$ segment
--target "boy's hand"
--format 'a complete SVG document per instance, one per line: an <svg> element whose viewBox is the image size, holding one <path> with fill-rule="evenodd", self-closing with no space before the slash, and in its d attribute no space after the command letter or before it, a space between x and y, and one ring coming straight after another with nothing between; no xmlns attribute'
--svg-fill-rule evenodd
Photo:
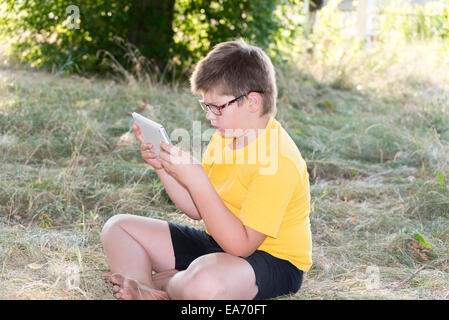
<svg viewBox="0 0 449 320"><path fill-rule="evenodd" d="M166 172L168 173L188 188L195 183L201 183L201 178L207 178L206 173L200 163L193 158L188 152L186 152L175 146L173 146L164 142L161 142L160 147L160 156L162 165Z"/></svg>
<svg viewBox="0 0 449 320"><path fill-rule="evenodd" d="M151 150L153 146L151 143L147 144L145 144L143 136L140 130L140 129L136 123L134 123L134 127L133 127L135 135L140 142L142 143L141 148L141 153L144 160L152 166L155 170L159 170L163 169L162 163L158 158L157 160L158 155L150 151Z"/></svg>

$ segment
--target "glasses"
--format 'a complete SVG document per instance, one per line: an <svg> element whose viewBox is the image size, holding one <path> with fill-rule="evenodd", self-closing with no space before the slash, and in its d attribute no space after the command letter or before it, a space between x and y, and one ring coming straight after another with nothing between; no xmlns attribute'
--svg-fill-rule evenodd
<svg viewBox="0 0 449 320"><path fill-rule="evenodd" d="M201 106L202 109L206 112L210 111L216 115L220 116L221 114L222 116L222 109L234 103L238 103L239 102L250 93L252 92L256 92L262 94L263 94L263 91L249 91L249 92L234 99L229 101L226 103L219 106L212 104L205 103L204 101L200 100L199 102Z"/></svg>

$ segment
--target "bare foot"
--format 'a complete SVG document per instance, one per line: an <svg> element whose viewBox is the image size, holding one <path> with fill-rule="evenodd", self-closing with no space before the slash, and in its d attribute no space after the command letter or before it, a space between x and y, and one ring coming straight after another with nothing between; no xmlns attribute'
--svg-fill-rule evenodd
<svg viewBox="0 0 449 320"><path fill-rule="evenodd" d="M166 287L169 281L175 274L179 272L180 271L175 269L172 269L160 272L159 272L152 275L153 285L156 289L166 291Z"/></svg>
<svg viewBox="0 0 449 320"><path fill-rule="evenodd" d="M128 300L168 300L168 296L166 292L152 288L148 286L141 284L137 281L132 279L127 278L121 274L115 273L106 273L102 277L114 283L113 290L117 299Z"/></svg>

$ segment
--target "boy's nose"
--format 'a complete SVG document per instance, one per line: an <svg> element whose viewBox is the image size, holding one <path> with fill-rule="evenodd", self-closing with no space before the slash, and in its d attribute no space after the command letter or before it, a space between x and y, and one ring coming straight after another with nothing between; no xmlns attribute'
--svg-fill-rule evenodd
<svg viewBox="0 0 449 320"><path fill-rule="evenodd" d="M217 116L209 109L206 114L206 119L208 120L212 120L216 118Z"/></svg>

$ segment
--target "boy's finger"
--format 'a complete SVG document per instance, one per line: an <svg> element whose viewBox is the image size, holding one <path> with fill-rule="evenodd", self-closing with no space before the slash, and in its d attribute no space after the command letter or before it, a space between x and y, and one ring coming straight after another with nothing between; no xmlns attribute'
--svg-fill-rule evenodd
<svg viewBox="0 0 449 320"><path fill-rule="evenodd" d="M160 148L168 152L169 154L172 147L171 145L166 143L162 141L160 144Z"/></svg>
<svg viewBox="0 0 449 320"><path fill-rule="evenodd" d="M138 123L134 123L133 128L136 134L139 134L140 133L140 129L138 125L136 124Z"/></svg>
<svg viewBox="0 0 449 320"><path fill-rule="evenodd" d="M162 160L167 161L169 161L170 157L170 155L165 149L164 151L161 147L160 151L159 156Z"/></svg>
<svg viewBox="0 0 449 320"><path fill-rule="evenodd" d="M146 159L154 159L158 157L158 154L150 152L144 152L143 154L143 158Z"/></svg>
<svg viewBox="0 0 449 320"><path fill-rule="evenodd" d="M112 273L113 272L108 272L104 274L101 276L104 280L105 279L111 281Z"/></svg>
<svg viewBox="0 0 449 320"><path fill-rule="evenodd" d="M168 171L166 172L170 171L170 163L163 158L161 156L161 160L160 160L162 167L166 170Z"/></svg>
<svg viewBox="0 0 449 320"><path fill-rule="evenodd" d="M141 151L150 150L152 149L153 145L150 143L147 144L143 143L142 143L141 147Z"/></svg>
<svg viewBox="0 0 449 320"><path fill-rule="evenodd" d="M134 127L133 128L135 132L135 134L138 140L142 143L144 143L144 139L139 127L136 123L134 123Z"/></svg>

